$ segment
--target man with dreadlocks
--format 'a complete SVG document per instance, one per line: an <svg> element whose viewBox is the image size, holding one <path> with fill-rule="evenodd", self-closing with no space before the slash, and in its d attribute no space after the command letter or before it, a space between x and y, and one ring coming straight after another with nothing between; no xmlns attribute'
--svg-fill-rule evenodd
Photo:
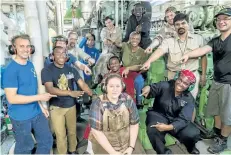
<svg viewBox="0 0 231 155"><path fill-rule="evenodd" d="M178 72L173 80L156 83L147 86L142 89L142 95L148 98L155 98L153 106L147 113L146 126L147 124L147 133L154 150L159 154L172 154L171 150L165 147L165 136L167 132L179 139L186 147L189 153L194 154L200 154L199 150L194 145L199 141L200 137L200 133L199 129L195 127L193 123L191 122L193 114L195 101L194 98L190 92L193 88L196 82L196 78L193 72L186 70L181 70L181 72Z"/></svg>

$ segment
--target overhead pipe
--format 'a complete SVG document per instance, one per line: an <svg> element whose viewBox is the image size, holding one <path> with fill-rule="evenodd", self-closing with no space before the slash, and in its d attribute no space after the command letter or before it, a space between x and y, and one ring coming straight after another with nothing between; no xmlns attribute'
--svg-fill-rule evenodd
<svg viewBox="0 0 231 155"><path fill-rule="evenodd" d="M118 11L119 7L118 9L118 0L115 0L115 26L118 27L118 19L119 21L118 13L119 15Z"/></svg>
<svg viewBox="0 0 231 155"><path fill-rule="evenodd" d="M61 22L62 19L61 14L62 16L61 11L61 2L60 1L56 1L56 20L57 18L58 30L57 28L58 32L59 35L63 34L62 31L62 20Z"/></svg>

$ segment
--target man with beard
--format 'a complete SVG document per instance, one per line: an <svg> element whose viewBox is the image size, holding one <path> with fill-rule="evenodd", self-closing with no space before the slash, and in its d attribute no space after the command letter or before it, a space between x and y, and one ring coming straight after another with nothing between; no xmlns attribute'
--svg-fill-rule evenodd
<svg viewBox="0 0 231 155"><path fill-rule="evenodd" d="M146 49L151 43L152 42L150 38L150 30L151 26L150 19L146 16L144 16L144 7L139 3L137 4L136 4L132 15L129 17L127 25L125 39L124 37L123 42L127 42L129 39L129 35L130 37L131 32L136 31L141 31L141 39L140 44L139 46L144 49Z"/></svg>
<svg viewBox="0 0 231 155"><path fill-rule="evenodd" d="M212 51L213 52L214 70L214 79L209 93L208 104L206 108L206 116L215 116L215 125L214 130L218 136L215 139L216 143L208 148L208 152L218 154L227 148L227 139L231 132L231 66L231 8L225 8L220 11L215 17L216 27L220 31L221 35L218 37L213 39L205 46L192 51L188 53L183 56L183 62L187 62L189 58L196 58Z"/></svg>
<svg viewBox="0 0 231 155"><path fill-rule="evenodd" d="M173 24L173 20L177 13L177 12L180 13L175 9L177 8L170 6L172 7L168 7L165 11L165 19L166 23L164 23L164 25L159 31L157 35L153 40L151 45L144 51L147 53L151 53L153 49L160 45L162 43L163 39L167 38L171 38L172 37L177 36L177 31L176 33L175 28ZM194 33L194 30L193 25L190 24L189 27L189 31L192 33ZM167 60L166 61L167 63Z"/></svg>
<svg viewBox="0 0 231 155"><path fill-rule="evenodd" d="M188 24L188 20L189 22L187 15L180 13L175 16L173 21L177 34L178 35L173 37L164 39L162 43L158 48L143 65L142 69L146 70L149 69L151 63L155 61L165 54L168 53L168 61L167 65L168 73L168 80L173 79L176 73L183 69L191 70L196 76L196 82L195 87L191 93L196 98L198 91L199 82L200 78L198 71L199 67L199 59L192 59L186 63L187 64L182 65L181 60L183 55L195 49L203 46L204 45L204 41L203 37L197 34L193 34L188 31L189 26ZM202 58L202 78L206 78L207 59L205 55Z"/></svg>
<svg viewBox="0 0 231 155"><path fill-rule="evenodd" d="M67 44L68 49L68 53L70 53L74 55L77 59L82 59L87 62L88 62L88 63L90 66L94 64L95 64L95 59L94 59L89 55L82 50L78 47L76 47L77 37L77 33L72 31L68 34L68 46Z"/></svg>
<svg viewBox="0 0 231 155"><path fill-rule="evenodd" d="M146 123L147 127L147 134L154 150L159 154L172 154L171 150L165 147L165 136L167 132L179 139L180 142L183 143L190 154L200 154L199 150L194 145L199 141L200 137L200 130L191 122L193 115L193 110L195 106L195 101L189 90L193 88L196 81L195 75L191 71L187 70L182 70L173 80L150 84L142 89L142 94L146 97L151 98L155 98L153 106L147 113Z"/></svg>

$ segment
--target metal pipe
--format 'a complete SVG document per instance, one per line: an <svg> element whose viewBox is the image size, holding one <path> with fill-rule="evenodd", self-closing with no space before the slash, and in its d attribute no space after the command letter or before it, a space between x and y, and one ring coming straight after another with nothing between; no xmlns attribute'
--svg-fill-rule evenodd
<svg viewBox="0 0 231 155"><path fill-rule="evenodd" d="M60 34L64 34L62 32L61 24L62 26L61 15L61 10L60 3L61 5L60 1L56 1L56 15L58 26L58 32L59 36Z"/></svg>
<svg viewBox="0 0 231 155"><path fill-rule="evenodd" d="M115 0L115 26L118 27L118 0Z"/></svg>
<svg viewBox="0 0 231 155"><path fill-rule="evenodd" d="M15 35L16 35L19 29L19 27L12 22L8 17L1 12L0 17L3 23L8 26L8 37L9 39L13 37Z"/></svg>
<svg viewBox="0 0 231 155"><path fill-rule="evenodd" d="M124 12L123 7L123 0L121 0L121 29L123 32L123 10Z"/></svg>
<svg viewBox="0 0 231 155"><path fill-rule="evenodd" d="M43 59L41 35L40 25L38 17L38 13L36 5L36 0L32 0L28 1L24 1L24 7L26 24L26 30L27 34L29 34L31 38L31 42L35 47L35 51L36 51L32 56L32 61L34 65L36 73L37 73L38 85L38 93L44 93L45 91L45 89L41 82L41 71L43 68ZM43 103L44 105L47 103Z"/></svg>
<svg viewBox="0 0 231 155"><path fill-rule="evenodd" d="M42 46L43 56L46 57L48 56L50 52L49 51L49 37L48 24L46 8L46 2L48 1L44 0L42 1L36 1L38 11L38 15L39 19L41 32L42 38Z"/></svg>

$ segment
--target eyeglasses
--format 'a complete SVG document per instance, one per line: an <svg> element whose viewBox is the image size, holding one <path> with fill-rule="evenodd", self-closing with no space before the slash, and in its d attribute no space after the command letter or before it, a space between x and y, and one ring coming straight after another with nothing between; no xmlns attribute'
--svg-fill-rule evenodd
<svg viewBox="0 0 231 155"><path fill-rule="evenodd" d="M231 17L227 17L222 19L217 18L213 19L216 21L214 22L219 22L223 21L228 22L226 21L231 20Z"/></svg>

